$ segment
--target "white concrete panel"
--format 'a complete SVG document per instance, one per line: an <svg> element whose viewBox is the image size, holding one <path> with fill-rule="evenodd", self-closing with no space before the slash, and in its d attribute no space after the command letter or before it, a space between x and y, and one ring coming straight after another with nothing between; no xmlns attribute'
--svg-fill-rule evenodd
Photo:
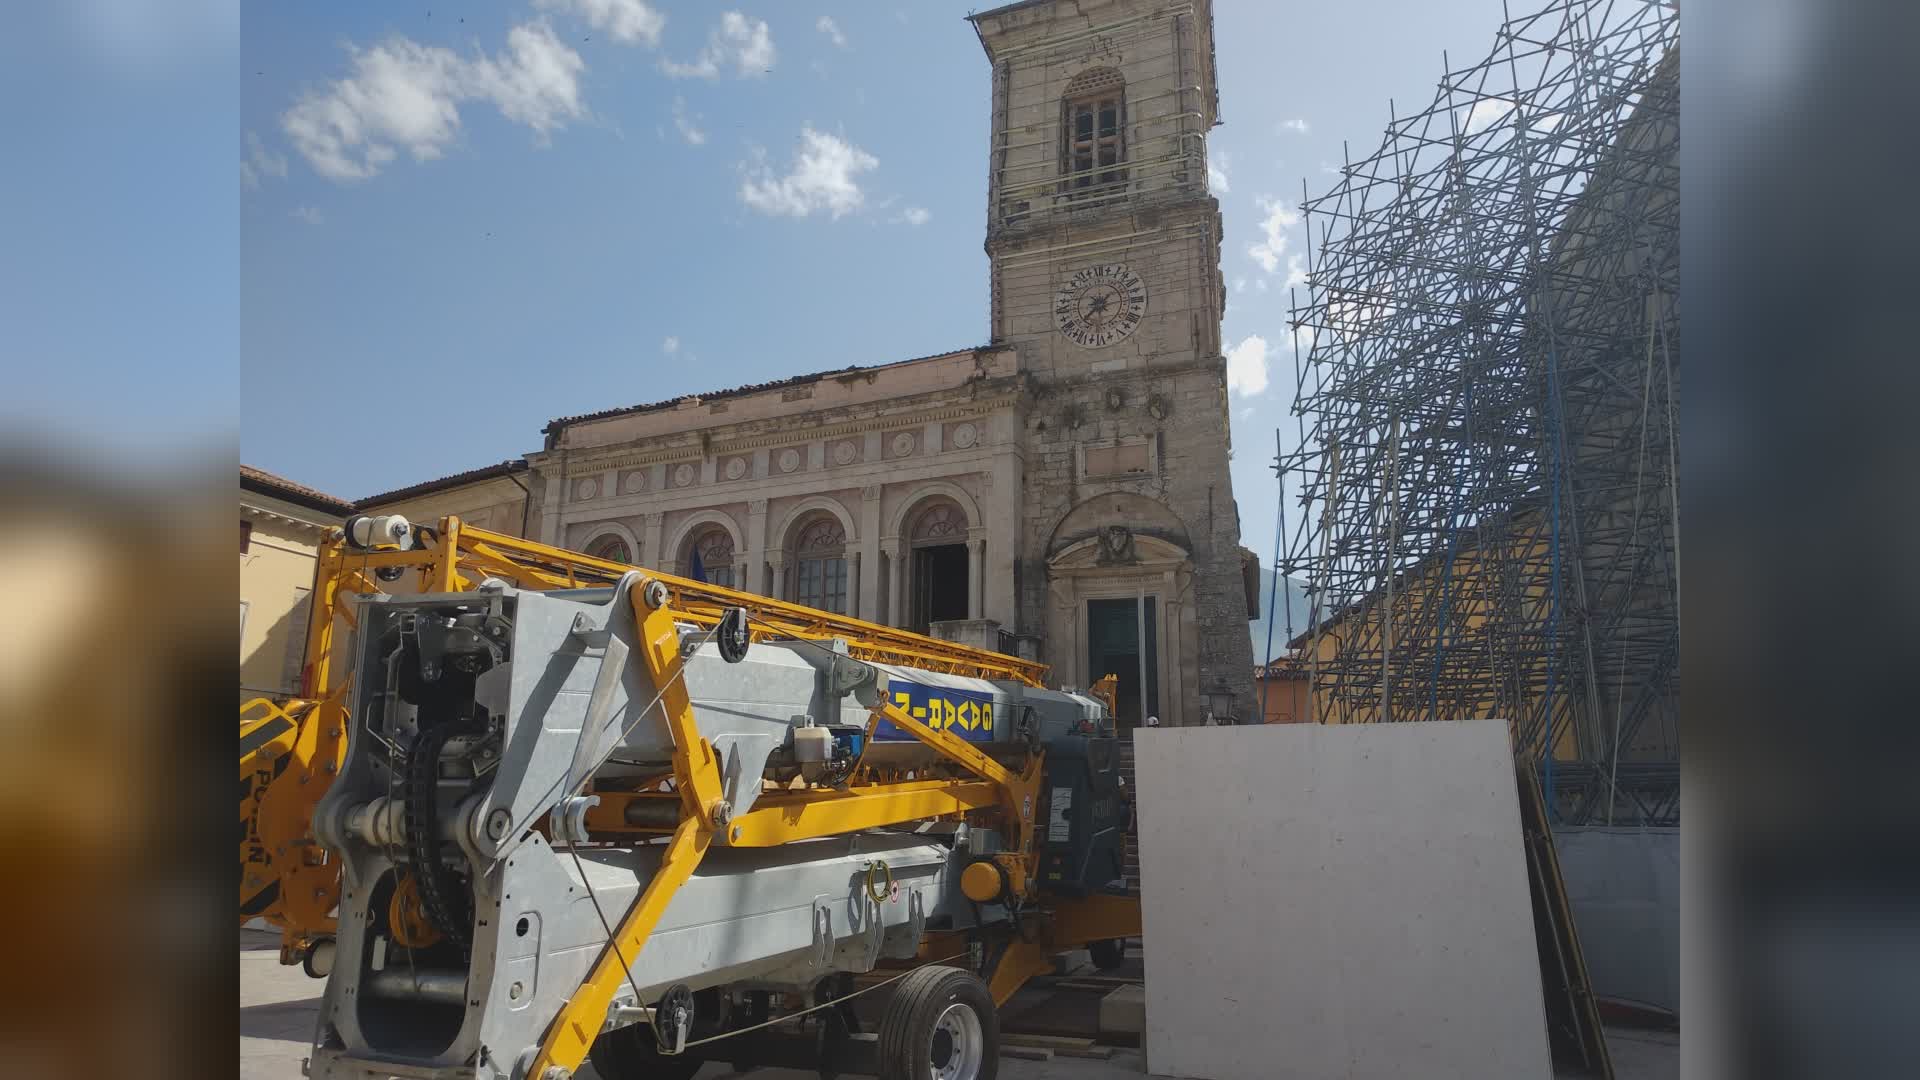
<svg viewBox="0 0 1920 1080"><path fill-rule="evenodd" d="M1285 725L1135 731L1147 1000L1145 1054L1152 1074L1224 1080L1420 1077L1424 1080L1551 1077L1551 1071L1513 766L1503 720L1356 726Z"/></svg>

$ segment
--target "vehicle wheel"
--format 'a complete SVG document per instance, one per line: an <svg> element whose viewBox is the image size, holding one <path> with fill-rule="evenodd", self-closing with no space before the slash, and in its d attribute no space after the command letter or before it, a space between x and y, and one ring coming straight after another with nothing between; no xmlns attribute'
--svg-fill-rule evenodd
<svg viewBox="0 0 1920 1080"><path fill-rule="evenodd" d="M916 969L903 980L886 1009L879 1030L878 1063L880 1080L995 1080L1000 1050L996 1008L984 983L974 975L952 966L930 965Z"/></svg>
<svg viewBox="0 0 1920 1080"><path fill-rule="evenodd" d="M602 1080L690 1080L705 1062L701 1059L682 1056L662 1056L657 1050L653 1032L647 1024L639 1023L601 1033L589 1048L588 1058Z"/></svg>
<svg viewBox="0 0 1920 1080"><path fill-rule="evenodd" d="M1098 970L1109 971L1121 967L1125 960L1126 938L1116 938L1091 942L1088 946L1091 960Z"/></svg>
<svg viewBox="0 0 1920 1080"><path fill-rule="evenodd" d="M333 967L336 951L335 939L331 937L321 937L312 942L302 955L302 969L309 978L324 979L329 977Z"/></svg>

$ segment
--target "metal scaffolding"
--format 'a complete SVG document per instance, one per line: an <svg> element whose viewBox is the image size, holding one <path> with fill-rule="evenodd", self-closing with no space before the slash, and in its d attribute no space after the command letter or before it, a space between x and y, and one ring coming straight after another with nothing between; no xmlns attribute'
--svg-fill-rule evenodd
<svg viewBox="0 0 1920 1080"><path fill-rule="evenodd" d="M1556 0L1531 15L1507 18L1485 60L1447 73L1430 107L1393 117L1377 152L1346 164L1333 190L1303 203L1310 248L1305 302L1294 305L1298 441L1276 461L1294 528L1279 569L1309 581L1311 614L1296 651L1320 722L1388 722L1494 716L1511 719L1517 748L1537 756L1550 802L1563 822L1671 822L1676 816L1680 543L1677 520L1679 19L1675 5L1634 0Z"/></svg>

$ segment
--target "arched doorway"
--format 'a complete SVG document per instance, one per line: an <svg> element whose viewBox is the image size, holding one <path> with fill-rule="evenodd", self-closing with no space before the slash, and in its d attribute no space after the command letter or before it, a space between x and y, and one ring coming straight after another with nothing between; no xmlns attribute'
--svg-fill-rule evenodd
<svg viewBox="0 0 1920 1080"><path fill-rule="evenodd" d="M688 541L681 561L689 577L726 588L736 588L734 548L732 537L726 529L716 524L703 528Z"/></svg>
<svg viewBox="0 0 1920 1080"><path fill-rule="evenodd" d="M595 538L588 543L586 554L593 557L626 565L633 565L637 563L637 553L626 539L618 534L608 533Z"/></svg>
<svg viewBox="0 0 1920 1080"><path fill-rule="evenodd" d="M920 633L928 633L933 622L967 619L971 617L970 600L974 585L970 578L970 562L967 550L969 523L963 510L951 499L935 498L919 509L911 520L908 536L910 559L910 628Z"/></svg>

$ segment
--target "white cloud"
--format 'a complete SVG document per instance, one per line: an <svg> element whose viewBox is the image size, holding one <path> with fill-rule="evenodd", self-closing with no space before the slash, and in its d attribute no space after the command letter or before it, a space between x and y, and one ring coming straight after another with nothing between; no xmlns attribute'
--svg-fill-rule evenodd
<svg viewBox="0 0 1920 1080"><path fill-rule="evenodd" d="M316 173L338 181L373 177L403 149L419 163L438 158L459 134L461 105L471 101L490 101L507 119L532 128L541 139L584 113L579 78L585 64L574 50L559 41L545 21L517 25L509 33L506 51L494 57L464 58L447 49L397 38L365 50L350 48L353 74L314 91L308 91L281 118L282 128Z"/></svg>
<svg viewBox="0 0 1920 1080"><path fill-rule="evenodd" d="M676 97L673 104L673 117L675 125L683 139L688 143L696 146L706 143L707 135L697 126L696 118L688 116L684 99Z"/></svg>
<svg viewBox="0 0 1920 1080"><path fill-rule="evenodd" d="M321 211L316 208L308 206L300 206L291 211L291 216L309 225L317 226L323 223L324 219Z"/></svg>
<svg viewBox="0 0 1920 1080"><path fill-rule="evenodd" d="M1229 350L1226 357L1227 380L1229 389L1243 396L1259 395L1266 389L1269 379L1268 342L1260 335L1250 335Z"/></svg>
<svg viewBox="0 0 1920 1080"><path fill-rule="evenodd" d="M826 211L834 220L860 207L865 198L856 180L857 174L878 167L878 159L837 136L821 133L807 127L802 130L799 150L788 173L778 177L761 161L740 188L739 197L750 207L770 215L804 217L816 211Z"/></svg>
<svg viewBox="0 0 1920 1080"><path fill-rule="evenodd" d="M1243 276L1236 276L1232 281L1232 290L1235 292L1244 292L1247 284L1247 279Z"/></svg>
<svg viewBox="0 0 1920 1080"><path fill-rule="evenodd" d="M1307 275L1304 269L1304 257L1299 254L1289 254L1287 258L1287 272L1283 287L1292 288L1307 284Z"/></svg>
<svg viewBox="0 0 1920 1080"><path fill-rule="evenodd" d="M503 60L486 60L472 66L479 96L493 102L508 119L524 124L543 135L584 113L578 78L585 65L578 53L559 41L545 22L519 25L509 32L508 44L511 55Z"/></svg>
<svg viewBox="0 0 1920 1080"><path fill-rule="evenodd" d="M1328 288L1325 292L1325 304L1317 310L1322 311L1320 324L1325 333L1324 345L1339 346L1353 342L1369 332L1375 322L1396 317L1398 307L1394 302L1395 289L1390 282L1380 282L1361 289Z"/></svg>
<svg viewBox="0 0 1920 1080"><path fill-rule="evenodd" d="M1463 121L1463 133L1470 136L1477 134L1505 120L1512 113L1512 106L1505 102L1495 99L1481 99L1468 110Z"/></svg>
<svg viewBox="0 0 1920 1080"><path fill-rule="evenodd" d="M1207 164L1207 180L1210 193L1216 196L1228 193L1230 189L1228 170L1230 166L1230 157L1225 152L1215 153L1209 150Z"/></svg>
<svg viewBox="0 0 1920 1080"><path fill-rule="evenodd" d="M735 12L725 12L717 27L710 33L707 45L691 63L683 64L668 60L661 63L661 71L673 78L694 77L716 79L724 67L732 66L739 77L759 77L774 66L776 54L767 22Z"/></svg>
<svg viewBox="0 0 1920 1080"><path fill-rule="evenodd" d="M827 36L835 46L844 49L848 47L848 41L844 34L830 16L821 15L816 22L816 29Z"/></svg>
<svg viewBox="0 0 1920 1080"><path fill-rule="evenodd" d="M1303 323L1295 326L1291 332L1294 346L1302 357L1308 356L1315 341L1315 332L1313 327Z"/></svg>
<svg viewBox="0 0 1920 1080"><path fill-rule="evenodd" d="M1239 415L1239 419L1243 421L1251 419L1254 413L1254 408L1251 406L1247 406L1240 411Z"/></svg>
<svg viewBox="0 0 1920 1080"><path fill-rule="evenodd" d="M1300 222L1298 213L1287 206L1283 200L1260 198L1255 202L1267 214L1260 224L1263 240L1249 246L1248 255L1260 265L1265 272L1270 274L1276 271L1288 245L1285 230Z"/></svg>
<svg viewBox="0 0 1920 1080"><path fill-rule="evenodd" d="M670 356L678 352L680 345L680 341L677 336L666 336L663 341L661 347L662 352Z"/></svg>
<svg viewBox="0 0 1920 1080"><path fill-rule="evenodd" d="M1263 293L1268 292L1269 286L1267 279L1263 278L1258 278L1254 280L1254 287L1257 292Z"/></svg>
<svg viewBox="0 0 1920 1080"><path fill-rule="evenodd" d="M903 219L906 223L917 227L925 224L931 217L930 211L920 207L907 207L903 214Z"/></svg>
<svg viewBox="0 0 1920 1080"><path fill-rule="evenodd" d="M1310 133L1310 125L1304 118L1294 118L1280 122L1278 129L1282 131L1292 131L1304 135Z"/></svg>
<svg viewBox="0 0 1920 1080"><path fill-rule="evenodd" d="M543 9L569 12L584 20L595 30L608 34L618 42L629 45L644 44L648 47L657 47L666 22L666 15L641 0L536 0L536 6Z"/></svg>
<svg viewBox="0 0 1920 1080"><path fill-rule="evenodd" d="M240 163L242 186L252 190L259 186L261 177L268 176L283 178L287 175L287 159L284 154L279 154L269 151L257 134L250 130L245 134L246 156Z"/></svg>

